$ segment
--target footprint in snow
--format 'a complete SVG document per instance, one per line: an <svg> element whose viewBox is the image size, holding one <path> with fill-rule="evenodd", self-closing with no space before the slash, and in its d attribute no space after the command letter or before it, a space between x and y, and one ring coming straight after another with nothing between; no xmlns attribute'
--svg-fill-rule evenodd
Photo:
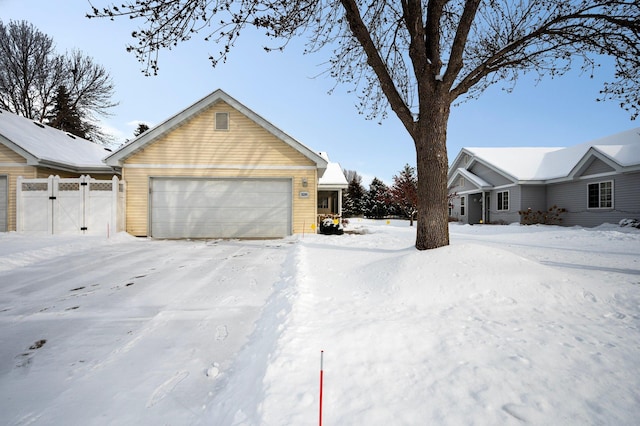
<svg viewBox="0 0 640 426"><path fill-rule="evenodd" d="M35 354L34 352L42 347L48 341L45 339L40 339L30 346L27 351L17 356L16 358L18 361L15 367L26 367L30 365L32 361L32 359Z"/></svg>
<svg viewBox="0 0 640 426"><path fill-rule="evenodd" d="M588 291L583 291L582 294L583 298L594 303L597 302L597 299L594 294Z"/></svg>
<svg viewBox="0 0 640 426"><path fill-rule="evenodd" d="M228 335L228 330L225 324L221 326L217 326L216 329L216 340L219 341L226 339L226 338Z"/></svg>

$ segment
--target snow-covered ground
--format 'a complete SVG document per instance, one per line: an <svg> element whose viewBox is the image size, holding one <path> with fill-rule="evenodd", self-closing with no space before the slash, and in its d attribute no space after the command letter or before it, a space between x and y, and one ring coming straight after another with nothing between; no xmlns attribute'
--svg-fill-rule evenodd
<svg viewBox="0 0 640 426"><path fill-rule="evenodd" d="M108 240L96 237L35 237L12 233L0 234L0 423L12 425L190 425L312 425L318 423L320 351L324 351L323 423L327 425L593 424L632 425L640 418L640 230L609 226L592 229L536 226L451 226L451 246L420 253L413 248L415 231L404 222L355 220L348 227L359 233L339 236L308 235L268 241L159 241L120 234Z"/></svg>

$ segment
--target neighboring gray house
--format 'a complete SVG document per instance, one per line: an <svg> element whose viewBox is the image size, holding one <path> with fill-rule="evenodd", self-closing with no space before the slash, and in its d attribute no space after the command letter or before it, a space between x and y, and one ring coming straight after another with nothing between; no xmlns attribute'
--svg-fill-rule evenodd
<svg viewBox="0 0 640 426"><path fill-rule="evenodd" d="M617 223L622 219L640 219L640 127L590 142L566 148L511 147L499 148L463 148L453 162L449 171L448 190L451 195L450 216L464 223L506 223L521 222L520 212L528 209L545 211L554 205L567 211L561 215L562 225L591 227L606 223Z"/></svg>

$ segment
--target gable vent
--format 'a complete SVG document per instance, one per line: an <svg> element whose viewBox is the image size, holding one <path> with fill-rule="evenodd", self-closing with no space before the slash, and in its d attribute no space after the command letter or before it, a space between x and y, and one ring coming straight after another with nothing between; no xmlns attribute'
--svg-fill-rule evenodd
<svg viewBox="0 0 640 426"><path fill-rule="evenodd" d="M227 112L217 112L215 115L215 130L229 130L229 113Z"/></svg>

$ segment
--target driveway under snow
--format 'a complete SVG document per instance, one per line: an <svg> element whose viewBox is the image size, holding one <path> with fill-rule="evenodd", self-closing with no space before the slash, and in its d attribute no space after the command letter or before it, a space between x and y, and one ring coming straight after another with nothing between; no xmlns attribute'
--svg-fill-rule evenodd
<svg viewBox="0 0 640 426"><path fill-rule="evenodd" d="M640 231L609 226L592 229L531 226L451 226L452 245L423 253L412 248L416 232L403 222L354 221L350 227L360 234L337 236L308 235L270 241L162 241L119 235L109 240L92 237L32 237L10 233L0 235L0 424L273 425L317 423L320 349L325 351L324 420L326 424L408 425L423 424L636 424L640 408Z"/></svg>

